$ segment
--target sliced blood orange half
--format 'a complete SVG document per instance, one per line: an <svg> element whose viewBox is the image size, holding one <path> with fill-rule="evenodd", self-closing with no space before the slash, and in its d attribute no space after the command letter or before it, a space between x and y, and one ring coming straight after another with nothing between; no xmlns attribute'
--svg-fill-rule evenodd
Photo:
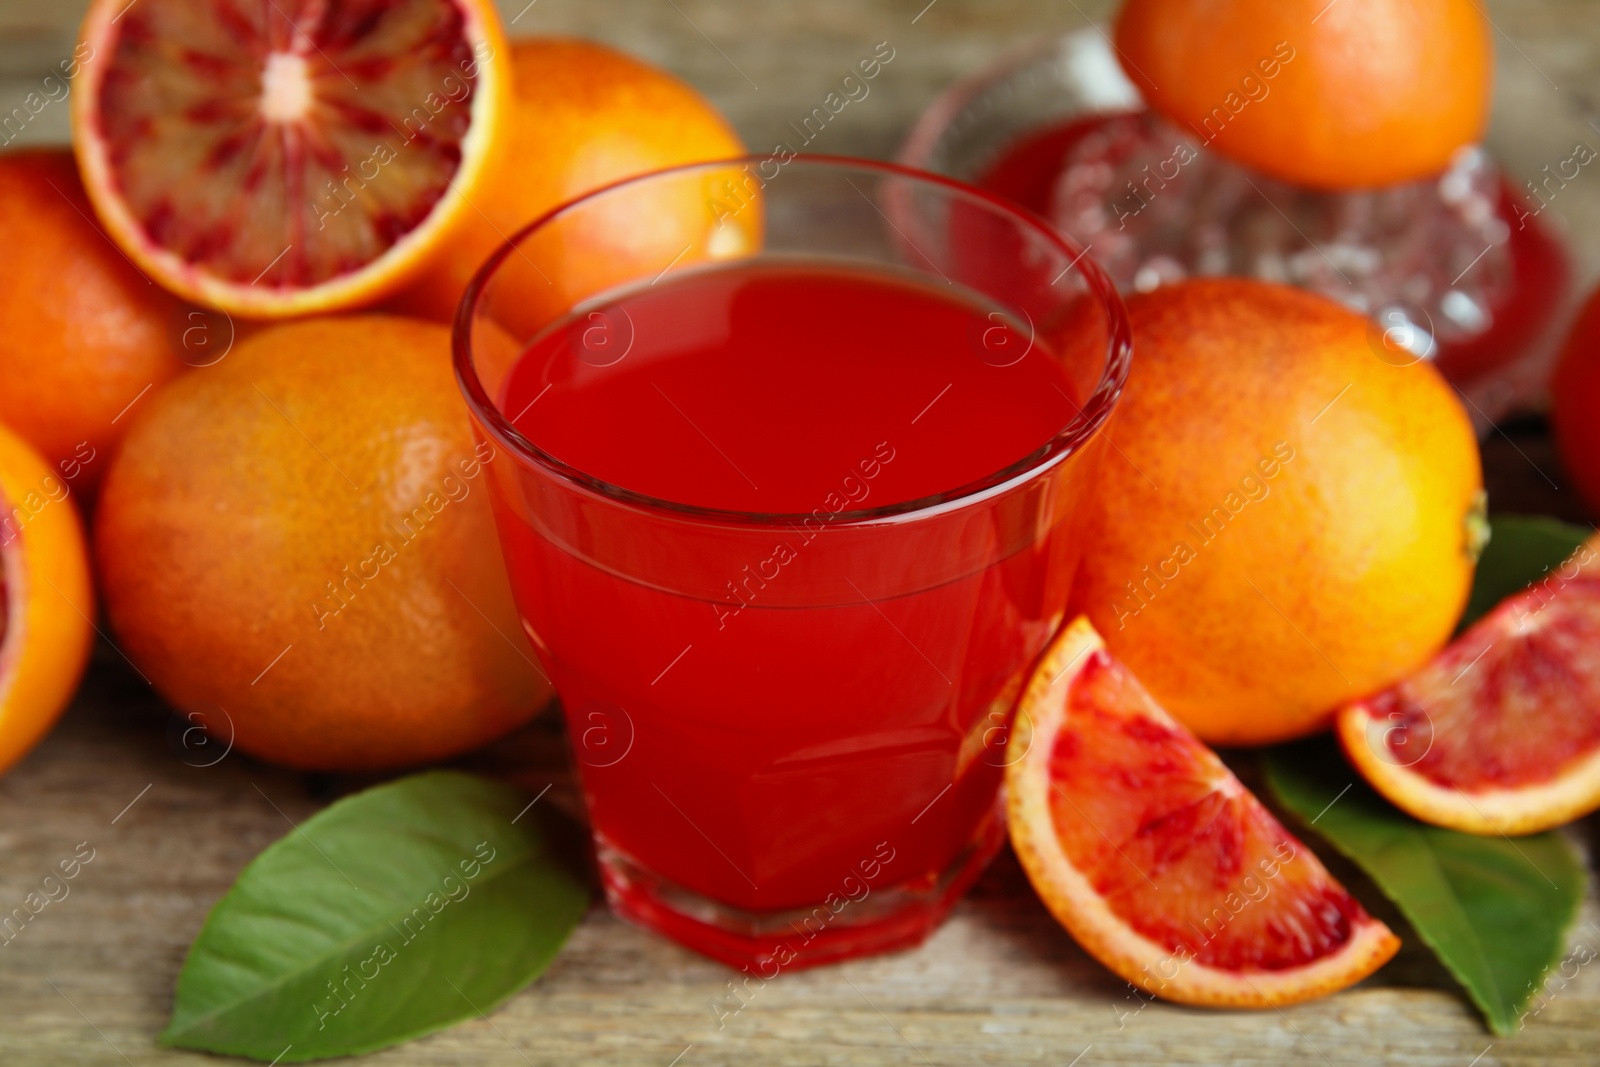
<svg viewBox="0 0 1600 1067"><path fill-rule="evenodd" d="M1087 951L1123 978L1154 995L1184 1004L1261 1008L1298 1002L1342 989L1371 974L1395 953L1400 942L1332 877L1311 851L1282 826L1208 748L1163 710L1126 668L1111 657L1086 617L1065 628L1029 681L1008 746L1017 746L1007 772L1009 827L1014 850L1049 910Z"/></svg>
<svg viewBox="0 0 1600 1067"><path fill-rule="evenodd" d="M346 307L381 297L413 277L475 211L471 200L498 153L510 82L503 34L491 0L94 0L81 30L79 83L73 98L74 141L86 190L111 237L148 274L182 296L245 316L276 317Z"/></svg>
<svg viewBox="0 0 1600 1067"><path fill-rule="evenodd" d="M1502 601L1417 673L1381 693L1346 706L1337 714L1337 734L1350 761L1381 794L1417 819L1476 834L1528 834L1561 825L1600 807L1600 554L1599 535L1543 581Z"/></svg>
<svg viewBox="0 0 1600 1067"><path fill-rule="evenodd" d="M90 574L80 519L66 489L45 461L17 435L0 425L0 773L17 761L48 731L74 693L87 662L93 636L90 620L94 612Z"/></svg>

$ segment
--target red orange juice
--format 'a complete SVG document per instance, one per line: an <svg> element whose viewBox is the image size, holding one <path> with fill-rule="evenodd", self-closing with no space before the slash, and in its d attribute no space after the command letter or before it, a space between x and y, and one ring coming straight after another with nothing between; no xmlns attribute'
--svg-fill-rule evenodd
<svg viewBox="0 0 1600 1067"><path fill-rule="evenodd" d="M506 543L518 602L567 708L595 829L605 846L689 890L752 912L805 908L857 884L936 880L989 820L1002 767L1003 722L1020 677L1061 618L1071 555L1064 527L1021 550L894 596L874 596L871 552L834 562L858 591L816 588L808 554L845 512L937 496L1039 451L1081 407L1053 351L978 299L884 272L776 265L712 269L672 278L577 314L535 340L509 378L501 408L528 439L578 469L632 492L710 508L809 516L774 532L769 551L739 564L684 559L714 598L659 589L601 569L520 525Z"/></svg>
<svg viewBox="0 0 1600 1067"><path fill-rule="evenodd" d="M714 230L693 257L641 239L637 274L505 346L499 314L556 277L598 220L623 217L614 199L633 196L647 219L650 183L698 179L693 168L652 176L572 206L486 267L457 324L457 362L481 432L504 449L488 467L502 547L525 628L564 705L607 895L614 909L708 954L762 973L916 942L938 922L1004 838L997 805L1009 718L1022 679L1061 621L1076 567L1078 518L1126 357L1119 306L1102 278L1082 274L1075 251L1029 221L944 183L852 161L795 161L764 195L764 247L732 256Z"/></svg>

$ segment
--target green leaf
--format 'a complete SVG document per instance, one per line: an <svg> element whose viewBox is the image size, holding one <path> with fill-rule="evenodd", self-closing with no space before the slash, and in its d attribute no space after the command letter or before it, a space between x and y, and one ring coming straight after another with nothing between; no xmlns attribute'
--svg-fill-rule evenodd
<svg viewBox="0 0 1600 1067"><path fill-rule="evenodd" d="M1562 953L1567 932L1587 891L1588 872L1565 838L1554 832L1512 839L1465 834L1421 823L1390 806L1349 769L1328 739L1317 739L1271 750L1266 756L1266 778L1276 799L1362 869L1395 904L1481 1010L1494 1034L1509 1034L1518 1029L1522 1012Z"/></svg>
<svg viewBox="0 0 1600 1067"><path fill-rule="evenodd" d="M1502 600L1540 579L1547 570L1564 562L1593 531L1586 527L1570 525L1547 517L1497 516L1491 519L1491 537L1478 563L1473 588L1461 626L1466 627Z"/></svg>
<svg viewBox="0 0 1600 1067"><path fill-rule="evenodd" d="M180 973L173 1017L160 1038L162 1044L285 1062L364 1053L409 1039L491 1010L542 973L586 910L590 894L584 882L553 855L533 816L519 817L530 801L512 787L457 772L430 772L409 777L339 800L260 853L209 915Z"/></svg>

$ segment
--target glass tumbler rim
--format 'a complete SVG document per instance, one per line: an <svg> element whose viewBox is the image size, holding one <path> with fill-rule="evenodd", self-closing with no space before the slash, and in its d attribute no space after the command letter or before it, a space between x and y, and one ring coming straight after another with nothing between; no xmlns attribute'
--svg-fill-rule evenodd
<svg viewBox="0 0 1600 1067"><path fill-rule="evenodd" d="M852 170L880 178L892 177L939 189L1009 217L1022 228L1036 234L1068 259L1067 271L1076 272L1107 318L1105 362L1095 387L1074 417L1038 449L998 470L950 490L900 502L837 513L829 526L872 524L916 519L983 502L1033 479L1077 453L1107 421L1126 383L1132 355L1131 330L1119 292L1089 253L1029 209L970 184L904 164L837 155L795 153L782 167L842 172ZM811 517L810 512L774 513L712 508L664 499L609 483L555 457L527 438L500 412L477 373L472 344L473 325L482 296L501 265L525 239L567 213L623 188L695 171L757 165L771 158L763 154L748 155L663 168L613 182L553 208L518 229L489 255L468 284L456 312L452 332L452 360L459 387L475 420L502 446L568 486L597 495L611 503L685 520L741 527L792 527ZM763 178L763 188L780 180Z"/></svg>

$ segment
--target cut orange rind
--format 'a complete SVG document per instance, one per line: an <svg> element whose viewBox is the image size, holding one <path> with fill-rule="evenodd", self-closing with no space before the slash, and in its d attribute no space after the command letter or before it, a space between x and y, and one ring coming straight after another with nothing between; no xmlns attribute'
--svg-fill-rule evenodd
<svg viewBox="0 0 1600 1067"><path fill-rule="evenodd" d="M1522 835L1552 828L1600 809L1600 548L1597 536L1539 583L1501 602L1420 670L1391 688L1342 708L1336 717L1338 738L1349 760L1378 792L1416 818L1448 828L1484 835Z"/></svg>
<svg viewBox="0 0 1600 1067"><path fill-rule="evenodd" d="M1022 698L1008 745L1008 816L1012 844L1029 878L1051 913L1090 954L1127 981L1154 996L1191 1005L1250 1008L1286 1005L1338 991L1370 975L1395 954L1400 942L1384 924L1370 916L1308 849L1282 826L1209 749L1159 707L1128 670L1112 658L1086 617L1067 626L1038 665Z"/></svg>

